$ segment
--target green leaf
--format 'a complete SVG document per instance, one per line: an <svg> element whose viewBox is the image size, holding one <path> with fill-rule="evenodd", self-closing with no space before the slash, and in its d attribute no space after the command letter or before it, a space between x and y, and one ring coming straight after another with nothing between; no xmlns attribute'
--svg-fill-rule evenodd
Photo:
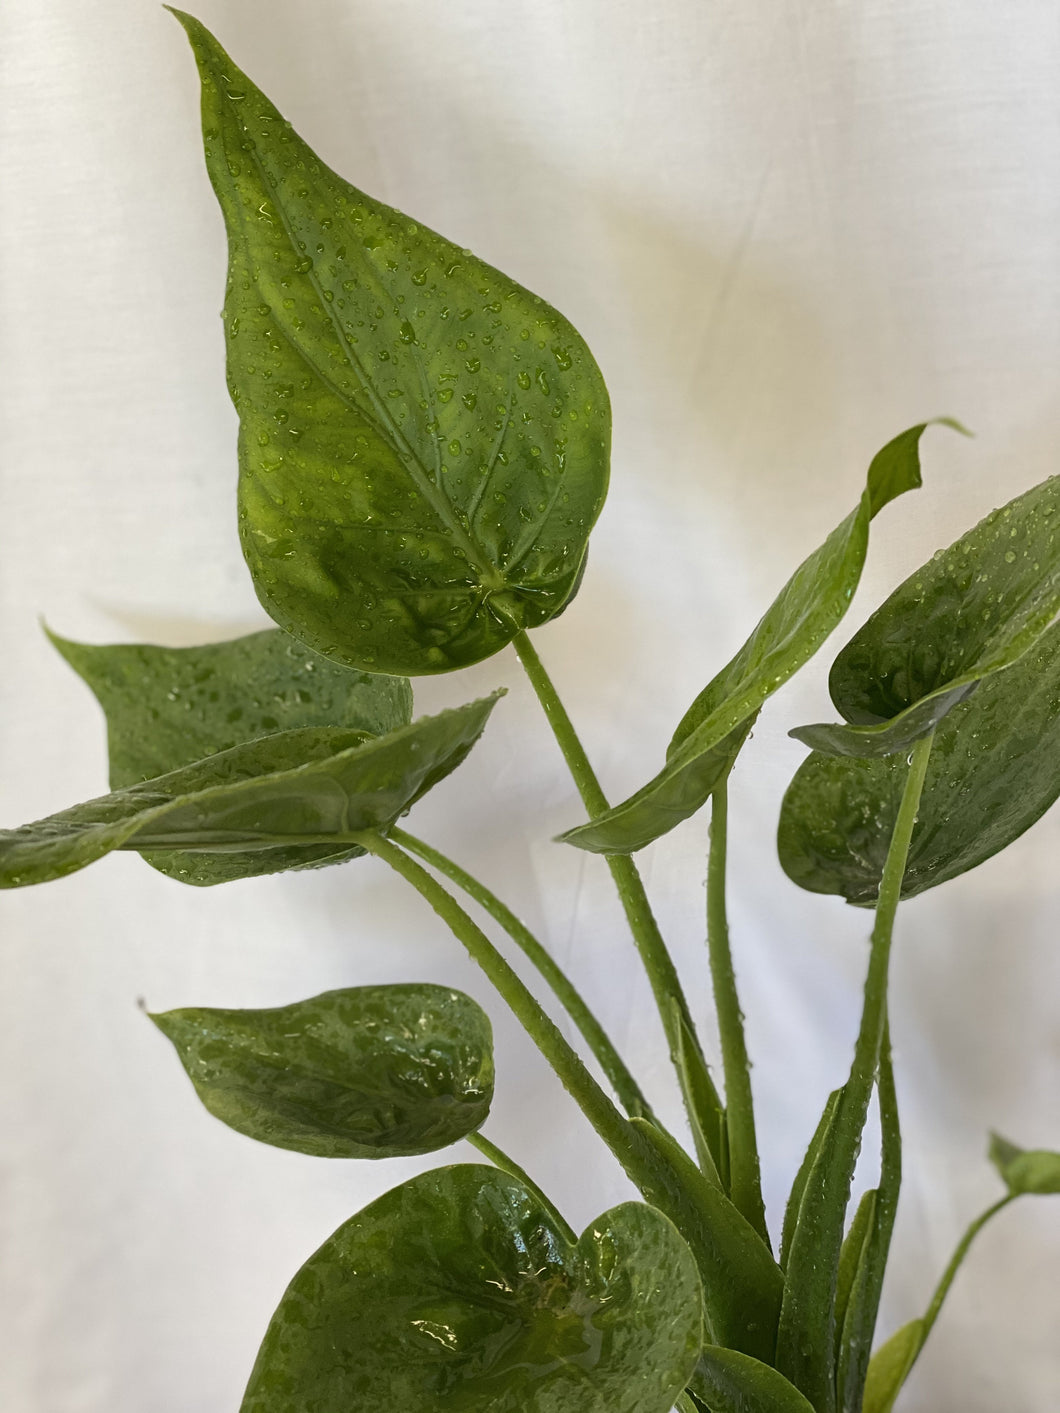
<svg viewBox="0 0 1060 1413"><path fill-rule="evenodd" d="M396 1413L445 1408L465 1413L667 1413L695 1365L702 1341L698 1274L684 1241L664 1216L643 1204L626 1203L602 1215L572 1246L537 1199L514 1177L470 1164L424 1174L385 1195L338 1229L296 1274L270 1324L242 1403L242 1413L288 1413L298 1407L318 1413Z"/></svg>
<svg viewBox="0 0 1060 1413"><path fill-rule="evenodd" d="M922 1347L924 1336L923 1320L915 1319L899 1329L873 1356L869 1365L861 1413L890 1413L898 1394Z"/></svg>
<svg viewBox="0 0 1060 1413"><path fill-rule="evenodd" d="M860 578L866 552L871 518L892 499L920 485L919 441L929 422L908 429L885 446L872 461L859 505L791 577L743 647L700 694L677 728L663 769L633 796L588 823L567 831L560 838L578 847L601 853L629 853L640 849L695 813L728 773L763 703L809 660L842 619Z"/></svg>
<svg viewBox="0 0 1060 1413"><path fill-rule="evenodd" d="M259 854L258 874L349 858L356 833L387 828L428 790L460 764L478 738L500 693L490 697L416 722L374 740L343 728L301 728L260 738L138 785L133 785L13 831L0 831L0 888L50 881L75 871L117 848ZM212 872L203 877L190 872L182 881L207 884L218 881Z"/></svg>
<svg viewBox="0 0 1060 1413"><path fill-rule="evenodd" d="M812 1138L795 1177L786 1207L783 1221L780 1260L781 1269L785 1269L808 1178L818 1157L827 1131L833 1119L842 1094L842 1087L830 1093Z"/></svg>
<svg viewBox="0 0 1060 1413"><path fill-rule="evenodd" d="M1060 610L1060 477L1053 477L998 509L904 582L872 616L837 657L829 677L833 702L850 725L817 724L789 733L817 750L864 758L904 751L933 728L986 678L1010 666L1038 641Z"/></svg>
<svg viewBox="0 0 1060 1413"><path fill-rule="evenodd" d="M230 388L240 416L240 526L244 551L260 599L273 619L328 657L368 670L416 675L446 671L479 661L560 612L576 591L590 531L607 493L610 407L601 373L578 332L548 304L478 258L350 185L326 167L197 20L174 10L188 34L200 70L206 162L229 232L229 277L224 310Z"/></svg>
<svg viewBox="0 0 1060 1413"><path fill-rule="evenodd" d="M172 1043L205 1108L231 1128L273 1146L328 1158L378 1158L428 1153L453 1143L480 1128L488 1114L493 1092L492 1033L487 1015L467 995L430 984L372 986L331 991L305 1001L264 1010L188 1008L150 1016Z"/></svg>
<svg viewBox="0 0 1060 1413"><path fill-rule="evenodd" d="M866 1222L859 1239L852 1226L851 1254L853 1268L845 1272L843 1258L840 1264L840 1297L837 1301L837 1405L840 1413L862 1413L863 1394L896 1215L901 1184L901 1137L889 1037L882 1048L878 1086L882 1135L881 1176L878 1188L872 1193Z"/></svg>
<svg viewBox="0 0 1060 1413"><path fill-rule="evenodd" d="M642 1195L667 1215L681 1231L696 1260L702 1281L706 1334L711 1343L724 1345L765 1361L772 1358L783 1287L783 1277L766 1244L725 1194L702 1173L673 1137L645 1119L632 1118L629 1125L645 1143L643 1158L655 1157L656 1189L642 1185Z"/></svg>
<svg viewBox="0 0 1060 1413"><path fill-rule="evenodd" d="M1060 1193L1060 1153L1047 1150L1026 1150L1018 1147L995 1133L991 1137L989 1156L1012 1195L1030 1194L1049 1195Z"/></svg>
<svg viewBox="0 0 1060 1413"><path fill-rule="evenodd" d="M731 1349L708 1346L701 1355L691 1386L700 1403L712 1413L813 1413L812 1406L800 1392L771 1366Z"/></svg>
<svg viewBox="0 0 1060 1413"><path fill-rule="evenodd" d="M150 645L86 645L48 634L54 646L94 692L107 717L111 788L116 790L159 776L262 736L304 727L343 727L378 736L408 724L413 704L408 679L363 673L329 661L281 630L269 630L226 642L177 650ZM145 861L169 876L206 885L261 873L262 853L184 854L170 850L164 852L144 851ZM328 862L354 857L356 850L346 850ZM311 845L304 857L311 864L315 856Z"/></svg>
<svg viewBox="0 0 1060 1413"><path fill-rule="evenodd" d="M973 695L945 717L937 728L906 867L902 895L906 899L960 875L999 852L1037 821L1060 794L1060 627L1058 623L1012 666L982 681ZM862 760L812 753L796 773L782 803L777 847L784 871L798 885L816 893L837 894L856 905L874 904L903 786L907 762L900 756Z"/></svg>

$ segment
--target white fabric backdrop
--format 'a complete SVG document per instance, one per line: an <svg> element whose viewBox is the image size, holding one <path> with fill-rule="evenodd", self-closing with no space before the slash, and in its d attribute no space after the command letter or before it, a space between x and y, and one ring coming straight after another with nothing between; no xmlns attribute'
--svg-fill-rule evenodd
<svg viewBox="0 0 1060 1413"><path fill-rule="evenodd" d="M559 306L583 332L604 368L615 407L614 480L577 606L536 639L615 797L647 779L688 702L743 638L790 570L854 504L869 457L893 432L937 412L965 418L977 440L934 431L924 442L926 487L882 516L850 628L907 572L989 509L1057 469L1060 346L1060 12L1050 0L725 3L699 0L449 0L199 0L199 14L330 163L361 186L474 249ZM11 1413L178 1413L234 1409L268 1317L294 1268L355 1208L437 1159L362 1165L318 1162L244 1141L204 1115L167 1047L135 1005L274 1005L338 985L426 978L461 986L488 1005L498 1029L499 1097L490 1128L581 1223L626 1194L625 1181L489 990L414 895L374 864L196 892L118 855L59 884L2 897L0 1403ZM71 637L188 644L263 624L238 552L233 511L235 419L222 382L222 226L201 164L195 71L182 32L152 0L7 0L0 21L4 190L0 778L5 826L99 793L105 782L101 723L93 702L38 632L37 614ZM906 908L901 918L892 998L907 1174L881 1332L920 1312L959 1232L999 1189L982 1153L991 1125L1026 1143L1060 1147L1056 823L1053 815L1002 857ZM865 957L865 916L788 885L774 859L773 832L782 789L802 755L785 730L828 711L823 674L847 627L818 663L767 708L733 785L732 922L752 1048L772 1222L827 1091L846 1073ZM581 813L518 666L510 655L417 688L422 712L506 682L512 690L462 773L418 808L413 825L497 885L568 965L675 1123L657 1027L601 862L547 842ZM1026 1200L982 1236L905 1398L908 1412L1041 1413L1060 1405L1056 1342L1060 1204ZM698 820L642 856L651 892L700 1011L707 1016L701 912L705 824Z"/></svg>

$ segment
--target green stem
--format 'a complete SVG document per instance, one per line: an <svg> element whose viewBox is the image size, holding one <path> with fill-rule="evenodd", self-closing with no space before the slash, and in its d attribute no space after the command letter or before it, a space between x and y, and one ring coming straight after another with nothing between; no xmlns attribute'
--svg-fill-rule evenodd
<svg viewBox="0 0 1060 1413"><path fill-rule="evenodd" d="M801 1198L786 1270L787 1278L778 1334L776 1367L799 1389L819 1413L832 1413L835 1408L835 1297L846 1210L880 1056L886 1022L888 975L894 921L903 883L910 844L931 751L931 734L915 744L880 884L861 1020L849 1077L842 1089L820 1140Z"/></svg>
<svg viewBox="0 0 1060 1413"><path fill-rule="evenodd" d="M389 865L415 888L443 920L494 985L569 1092L635 1184L641 1186L645 1176L637 1157L641 1148L636 1134L517 974L451 894L432 875L394 843L373 831L366 831L349 837Z"/></svg>
<svg viewBox="0 0 1060 1413"><path fill-rule="evenodd" d="M727 778L722 780L713 793L707 880L707 934L711 975L718 1021L724 1073L726 1126L728 1138L730 1195L735 1206L765 1240L769 1242L761 1183L749 1061L730 943L726 905L727 824Z"/></svg>
<svg viewBox="0 0 1060 1413"><path fill-rule="evenodd" d="M575 1023L610 1082L616 1095L628 1113L653 1120L653 1115L635 1080L602 1027L578 991L546 949L508 907L483 884L435 848L398 828L389 830L389 838L407 851L419 857L457 885L503 928L541 975Z"/></svg>
<svg viewBox="0 0 1060 1413"><path fill-rule="evenodd" d="M626 854L605 856L652 989L666 1035L670 1053L691 1116L696 1107L680 1063L682 1025L695 1046L702 1070L700 1082L708 1089L718 1111L723 1107L706 1070L688 1003L674 965L658 927L634 860ZM543 709L589 816L595 818L610 807L571 721L546 670L525 632L520 632L511 640Z"/></svg>
<svg viewBox="0 0 1060 1413"><path fill-rule="evenodd" d="M564 1237L572 1245L577 1244L577 1236L555 1205L525 1171L522 1167L499 1147L479 1132L467 1136L467 1141L481 1153L495 1166L521 1182L541 1204L549 1214Z"/></svg>
<svg viewBox="0 0 1060 1413"><path fill-rule="evenodd" d="M957 1272L977 1235L988 1222L1020 1194L1008 1193L996 1202L971 1223L957 1247L938 1285L923 1319L923 1328L920 1345L922 1349L940 1312Z"/></svg>

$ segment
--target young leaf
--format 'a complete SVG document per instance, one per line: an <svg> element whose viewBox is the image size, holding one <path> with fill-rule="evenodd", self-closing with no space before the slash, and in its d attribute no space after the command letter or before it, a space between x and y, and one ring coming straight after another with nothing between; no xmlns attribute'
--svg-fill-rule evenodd
<svg viewBox="0 0 1060 1413"><path fill-rule="evenodd" d="M815 653L843 617L862 573L871 520L892 498L921 485L919 442L928 422L901 433L883 448L872 461L859 505L794 573L740 651L700 694L677 728L662 770L633 796L588 823L567 831L560 838L578 847L601 853L633 853L698 811L730 769L763 703Z"/></svg>
<svg viewBox="0 0 1060 1413"><path fill-rule="evenodd" d="M962 874L999 852L1039 819L1060 794L1060 624L1056 624L1012 666L982 681L973 695L943 719L937 729L903 883L903 897L908 898ZM904 755L862 760L813 752L796 773L782 803L777 847L784 871L798 885L811 891L842 895L850 903L869 906L876 899L889 837L897 814L906 768Z"/></svg>
<svg viewBox="0 0 1060 1413"><path fill-rule="evenodd" d="M842 1095L842 1087L830 1093L806 1152L795 1177L785 1210L783 1222L779 1264L782 1269L786 1269L788 1257L809 1175L818 1159L825 1136L832 1122Z"/></svg>
<svg viewBox="0 0 1060 1413"><path fill-rule="evenodd" d="M344 727L376 737L410 723L412 706L411 689L407 679L360 672L329 661L281 630L268 630L226 642L176 650L145 644L96 646L76 643L49 632L53 645L94 692L107 717L111 788L116 790L159 776L262 736L304 727ZM145 861L166 875L203 884L228 881L261 872L261 852L209 854L143 850ZM326 860L338 862L358 852L348 849Z"/></svg>
<svg viewBox="0 0 1060 1413"><path fill-rule="evenodd" d="M50 881L75 871L116 848L247 853L260 861L252 867L241 863L239 876L317 864L350 856L351 834L387 828L428 790L462 762L482 731L499 694L419 721L373 740L361 733L338 728L304 728L262 737L149 781L120 790L13 831L0 831L0 888ZM203 878L190 871L181 881L208 884L218 881L212 871Z"/></svg>
<svg viewBox="0 0 1060 1413"><path fill-rule="evenodd" d="M500 650L520 631L547 622L571 600L584 565L587 539L607 491L610 406L601 374L582 338L559 313L503 274L411 219L355 189L323 164L196 19L174 10L188 34L200 70L206 162L229 232L229 278L224 311L230 388L240 416L240 527L244 551L261 602L276 621L329 657L367 670L418 675L460 668Z"/></svg>
<svg viewBox="0 0 1060 1413"><path fill-rule="evenodd" d="M338 1229L292 1280L268 1329L242 1404L242 1413L290 1413L293 1408L312 1408L315 1413L397 1413L446 1407L477 1413L667 1413L695 1366L702 1340L699 1283L693 1258L676 1230L659 1212L639 1203L626 1203L604 1214L571 1246L535 1197L516 1179L490 1168L468 1165L427 1172L385 1195Z"/></svg>
<svg viewBox="0 0 1060 1413"><path fill-rule="evenodd" d="M203 1104L217 1118L243 1134L274 1146L328 1158L378 1158L422 1154L450 1145L478 1129L488 1116L493 1090L492 1033L487 1015L463 993L428 984L371 986L331 991L305 1001L263 1010L190 1008L150 1016L172 1043Z"/></svg>
<svg viewBox="0 0 1060 1413"><path fill-rule="evenodd" d="M762 1360L772 1360L783 1287L782 1275L764 1241L721 1190L707 1178L671 1135L645 1120L635 1117L629 1124L656 1155L657 1190L642 1186L642 1194L676 1223L695 1257L702 1282L706 1335L712 1344L725 1345Z"/></svg>
<svg viewBox="0 0 1060 1413"><path fill-rule="evenodd" d="M862 1413L863 1395L901 1187L901 1135L889 1041L888 1037L882 1046L878 1086L882 1135L880 1184L873 1192L863 1233L851 1242L851 1257L856 1256L845 1293L837 1302L837 1407L840 1413ZM841 1258L840 1283L843 1287L845 1274Z"/></svg>
<svg viewBox="0 0 1060 1413"><path fill-rule="evenodd" d="M861 1413L891 1413L896 1398L922 1347L924 1336L923 1320L915 1319L899 1329L872 1357L868 1370Z"/></svg>
<svg viewBox="0 0 1060 1413"><path fill-rule="evenodd" d="M1060 1193L1060 1153L1047 1150L1026 1150L1018 1147L995 1133L991 1137L989 1156L1012 1195L1032 1194L1047 1195Z"/></svg>
<svg viewBox="0 0 1060 1413"><path fill-rule="evenodd" d="M702 1353L691 1383L691 1388L703 1407L709 1408L710 1413L813 1413L813 1407L799 1391L771 1366L731 1349L708 1345Z"/></svg>
<svg viewBox="0 0 1060 1413"><path fill-rule="evenodd" d="M817 724L789 733L817 750L863 758L906 751L918 738L927 734L986 678L1010 666L1038 641L1060 610L1060 477L1052 477L989 515L972 530L905 581L872 616L837 657L829 677L833 702L850 725Z"/></svg>

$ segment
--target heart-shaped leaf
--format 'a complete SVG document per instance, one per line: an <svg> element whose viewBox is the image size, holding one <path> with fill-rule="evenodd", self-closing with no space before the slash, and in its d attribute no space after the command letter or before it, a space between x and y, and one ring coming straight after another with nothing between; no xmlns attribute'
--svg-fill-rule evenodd
<svg viewBox="0 0 1060 1413"><path fill-rule="evenodd" d="M901 894L907 899L965 872L999 852L1037 821L1060 794L1060 625L1053 626L1013 665L983 680L973 695L944 717L936 730ZM800 767L786 793L781 811L777 845L783 869L795 883L811 891L839 895L858 906L874 904L907 770L904 756L858 759L813 752Z"/></svg>
<svg viewBox="0 0 1060 1413"><path fill-rule="evenodd" d="M481 660L561 611L578 587L588 536L606 494L610 437L609 401L601 374L583 340L561 315L505 275L411 219L362 193L327 168L196 19L174 10L187 32L200 70L207 167L229 231L229 278L224 312L230 385L240 418L240 522L243 547L259 597L273 619L329 657L369 670L413 675L446 671Z"/></svg>
<svg viewBox="0 0 1060 1413"><path fill-rule="evenodd" d="M988 1155L1012 1195L1032 1194L1049 1195L1060 1193L1060 1153L1047 1150L1027 1150L1020 1148L997 1134L992 1134Z"/></svg>
<svg viewBox="0 0 1060 1413"><path fill-rule="evenodd" d="M242 1413L289 1413L296 1407L320 1413L404 1413L445 1407L465 1413L667 1413L695 1366L702 1340L699 1278L687 1246L667 1219L649 1206L628 1202L604 1214L571 1246L537 1198L511 1176L469 1164L427 1173L388 1193L338 1229L296 1274L270 1324L244 1398Z"/></svg>
<svg viewBox="0 0 1060 1413"><path fill-rule="evenodd" d="M872 616L837 657L829 677L832 702L850 725L816 724L789 733L817 750L860 757L881 756L903 751L933 728L986 678L1010 666L1038 641L1060 609L1060 477L1052 477L989 515L972 530L905 581Z"/></svg>
<svg viewBox="0 0 1060 1413"><path fill-rule="evenodd" d="M500 693L417 722L375 739L343 728L306 728L277 733L238 746L152 780L120 790L13 831L0 831L0 888L50 881L75 871L117 848L262 854L259 874L348 858L357 833L387 828L430 788L459 765L478 738ZM182 881L209 884L218 880L189 873Z"/></svg>
<svg viewBox="0 0 1060 1413"><path fill-rule="evenodd" d="M890 1413L898 1394L921 1350L925 1334L924 1321L916 1319L901 1327L873 1356L869 1365L861 1413Z"/></svg>
<svg viewBox="0 0 1060 1413"><path fill-rule="evenodd" d="M94 692L107 717L111 788L115 790L151 779L262 736L305 727L342 727L378 736L408 724L413 706L408 679L359 672L328 660L281 630L268 630L226 642L177 650L150 645L85 645L48 633L55 647ZM206 885L261 873L262 851L217 854L143 851L146 862L169 876ZM308 846L304 861L314 862L316 846ZM355 855L348 849L328 862Z"/></svg>
<svg viewBox="0 0 1060 1413"><path fill-rule="evenodd" d="M204 1106L216 1117L243 1134L277 1147L328 1158L376 1158L422 1154L451 1144L477 1130L487 1117L493 1093L492 1031L486 1013L465 994L434 985L406 983L335 990L301 1002L264 1010L186 1008L150 1016L172 1043Z"/></svg>
<svg viewBox="0 0 1060 1413"><path fill-rule="evenodd" d="M713 1413L813 1413L813 1408L801 1392L772 1367L737 1351L715 1346L706 1346L701 1356L691 1383L692 1390L701 1404Z"/></svg>
<svg viewBox="0 0 1060 1413"><path fill-rule="evenodd" d="M859 505L794 573L739 652L705 688L679 724L662 770L634 795L588 823L567 831L560 838L578 847L601 853L629 853L640 849L695 813L729 772L762 704L815 653L843 617L862 573L871 519L893 498L920 485L919 441L929 422L908 429L885 446L873 459Z"/></svg>

